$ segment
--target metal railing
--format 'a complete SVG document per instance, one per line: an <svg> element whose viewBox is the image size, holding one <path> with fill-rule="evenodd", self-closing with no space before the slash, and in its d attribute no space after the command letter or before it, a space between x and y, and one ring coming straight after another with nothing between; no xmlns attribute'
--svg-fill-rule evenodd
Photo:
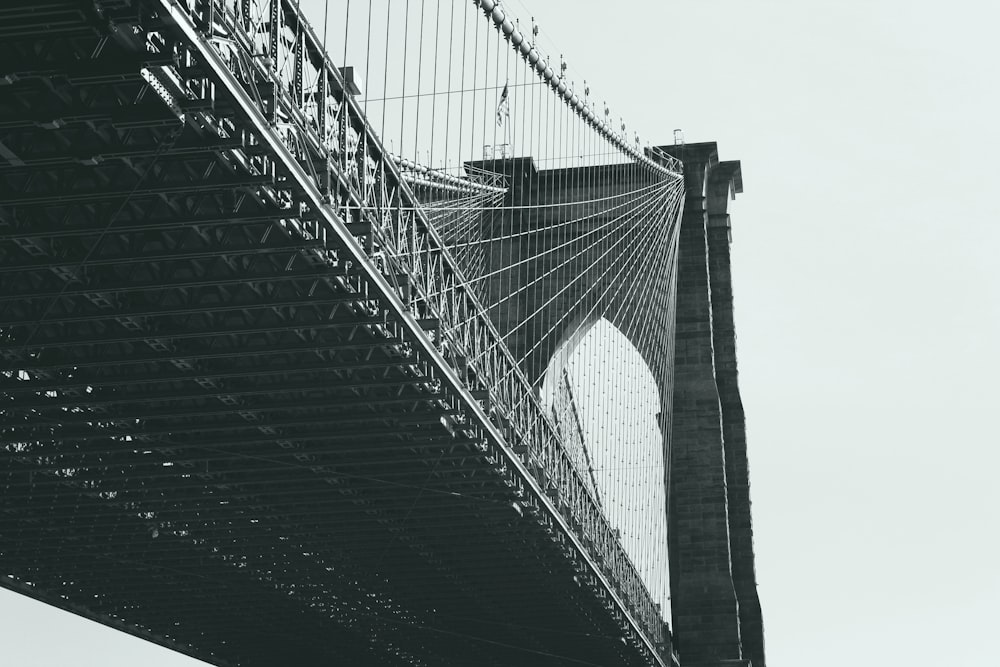
<svg viewBox="0 0 1000 667"><path fill-rule="evenodd" d="M341 267L353 263L375 287L388 311L399 319L450 390L459 396L471 417L468 426L499 452L497 460L522 508L551 529L552 537L577 564L580 576L609 607L620 611L623 632L634 631L633 643L647 646L655 663L670 664L669 637L660 612L559 436L558 431L482 306L400 172L397 159L384 148L349 91L349 83L324 52L321 43L292 0L158 0L184 39L178 43L179 63L155 68L153 74L182 109L212 92L193 88L177 75L177 69L197 65L207 68L221 89L233 97L261 143L272 150L273 165L264 160L255 168L268 169L278 165L291 174L290 191L296 191L322 226L315 234L332 240L327 249ZM289 194L287 203L290 219L301 213ZM658 177L677 182L674 174L648 167ZM437 320L438 330L425 330L417 321ZM474 399L474 392L486 392L487 400ZM209 121L212 111L200 111Z"/></svg>

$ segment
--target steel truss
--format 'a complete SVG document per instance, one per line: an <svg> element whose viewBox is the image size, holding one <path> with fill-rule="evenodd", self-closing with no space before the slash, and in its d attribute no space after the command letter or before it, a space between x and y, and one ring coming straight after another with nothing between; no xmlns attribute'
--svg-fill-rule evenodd
<svg viewBox="0 0 1000 667"><path fill-rule="evenodd" d="M495 664L481 654L484 641L496 648L496 663L544 664L546 651L637 664L669 664L673 658L664 622L551 421L410 188L435 181L386 152L293 0L157 1L100 0L94 9L56 0L45 3L46 19L63 27L49 40L29 11L5 10L21 22L0 74L9 91L0 118L0 243L5 293L0 294L0 369L5 416L0 424L5 501L0 517L0 559L16 576L0 583L50 600L219 664L278 661L280 642L237 629L269 627L284 637L328 636L300 656L303 663L335 653L361 665L386 655L406 664ZM461 192L494 192L496 182L444 183ZM228 623L217 614L219 599L234 607ZM559 628L562 638L530 628ZM250 580L267 593L246 593Z"/></svg>

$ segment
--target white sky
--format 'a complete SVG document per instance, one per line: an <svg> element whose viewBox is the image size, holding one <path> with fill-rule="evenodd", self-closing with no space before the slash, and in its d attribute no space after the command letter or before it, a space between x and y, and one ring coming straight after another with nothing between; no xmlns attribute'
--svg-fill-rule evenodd
<svg viewBox="0 0 1000 667"><path fill-rule="evenodd" d="M991 3L884 0L818 3L766 0L664 0L641 2L537 1L529 11L515 0L507 3L523 18L534 14L548 42L564 54L578 83L585 76L594 92L652 143L671 143L673 128L682 128L687 142L718 140L722 159L742 159L745 190L733 205L733 257L741 387L747 414L758 578L769 667L838 667L846 661L857 667L945 662L951 667L995 665L996 607L1000 586L995 554L1000 450L994 424L1000 312L996 263L1000 216L991 162L1000 151L997 29L1000 13ZM0 591L0 633L6 664L179 667L197 662Z"/></svg>

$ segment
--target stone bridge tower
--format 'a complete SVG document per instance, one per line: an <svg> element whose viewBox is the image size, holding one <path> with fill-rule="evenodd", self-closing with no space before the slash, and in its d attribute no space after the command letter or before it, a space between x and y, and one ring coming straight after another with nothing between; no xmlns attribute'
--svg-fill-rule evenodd
<svg viewBox="0 0 1000 667"><path fill-rule="evenodd" d="M744 414L737 383L730 250L729 202L743 187L739 161L719 162L715 142L662 148L683 162L686 194L680 234L673 385L673 404L671 442L670 552L673 625L684 667L730 665L764 666L763 631L755 578Z"/></svg>
<svg viewBox="0 0 1000 667"><path fill-rule="evenodd" d="M482 227L483 238L510 240L489 243L490 253L479 262L483 272L503 277L486 281L484 302L505 304L491 309L490 315L529 379L539 388L553 355L582 336L602 316L625 333L652 371L661 395L660 425L669 468L664 482L668 488L669 552L674 638L684 667L764 667L762 623L755 578L744 417L737 384L729 247L730 237L729 201L743 188L739 161L719 162L715 142L660 147L684 163L684 203L680 229L669 243L650 244L639 252L664 253L662 271L651 276L611 256L600 257L608 248L629 247L622 235L641 233L635 226L605 226L609 213L587 202L623 196L628 188L653 184L656 178L628 164L539 171L531 157L470 162L470 167L504 175L510 187L502 209L485 211ZM643 299L653 299L664 312L651 323L654 334L636 338L622 325L632 308ZM585 293L573 285L597 285Z"/></svg>

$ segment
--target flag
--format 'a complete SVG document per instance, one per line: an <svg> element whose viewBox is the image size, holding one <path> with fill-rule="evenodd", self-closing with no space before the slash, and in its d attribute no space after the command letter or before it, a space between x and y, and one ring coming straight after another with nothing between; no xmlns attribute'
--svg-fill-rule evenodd
<svg viewBox="0 0 1000 667"><path fill-rule="evenodd" d="M502 126L506 118L509 117L508 88L508 84L506 82L502 91L496 112L496 121L498 126Z"/></svg>

